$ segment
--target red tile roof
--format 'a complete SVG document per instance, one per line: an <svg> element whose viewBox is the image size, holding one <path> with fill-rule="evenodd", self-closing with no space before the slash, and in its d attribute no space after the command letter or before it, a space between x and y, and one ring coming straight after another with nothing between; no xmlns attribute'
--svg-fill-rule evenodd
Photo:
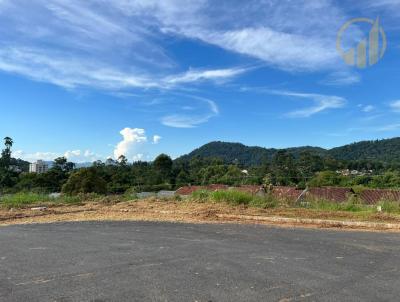
<svg viewBox="0 0 400 302"><path fill-rule="evenodd" d="M246 192L251 194L255 194L262 190L263 190L262 186L258 185L242 185L238 187L233 187L232 189L237 191Z"/></svg>
<svg viewBox="0 0 400 302"><path fill-rule="evenodd" d="M203 189L203 187L199 186L183 186L185 187L180 187L175 193L179 195L190 195L194 192Z"/></svg>
<svg viewBox="0 0 400 302"><path fill-rule="evenodd" d="M367 189L363 191L362 191L359 196L363 203L370 204L376 204L383 200L396 201L400 201L400 191L392 190L375 189L377 190L370 189Z"/></svg>
<svg viewBox="0 0 400 302"><path fill-rule="evenodd" d="M312 188L309 188L307 195L313 198L317 198L324 199L337 202L343 202L347 201L351 194L354 194L354 191L350 188L328 187L316 187Z"/></svg>
<svg viewBox="0 0 400 302"><path fill-rule="evenodd" d="M205 189L208 190L213 191L222 190L226 190L230 187L228 185L218 184L213 184L205 186Z"/></svg>
<svg viewBox="0 0 400 302"><path fill-rule="evenodd" d="M306 196L313 198L325 199L336 202L345 202L354 192L351 188L329 187L315 187L308 189ZM256 194L265 189L259 185L244 185L237 187L230 187L226 185L216 184L204 186L186 186L179 188L176 192L176 194L183 195L189 195L198 190L207 190L212 191L232 189L234 190ZM400 191L392 190L374 190L368 189L361 192L359 196L362 202L368 204L375 204L384 199L400 202ZM274 186L271 192L276 198L293 200L297 200L303 191L295 187L283 186Z"/></svg>
<svg viewBox="0 0 400 302"><path fill-rule="evenodd" d="M297 200L303 191L303 190L295 188L297 187L283 186L274 186L271 192L273 196L279 199L286 199L293 200Z"/></svg>

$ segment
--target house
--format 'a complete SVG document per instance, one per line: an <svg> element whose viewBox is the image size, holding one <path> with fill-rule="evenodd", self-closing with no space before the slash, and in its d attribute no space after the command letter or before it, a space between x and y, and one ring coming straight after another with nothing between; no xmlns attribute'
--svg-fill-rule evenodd
<svg viewBox="0 0 400 302"><path fill-rule="evenodd" d="M33 163L30 163L29 168L29 173L38 173L36 174L44 173L48 171L49 167L47 163L41 160L39 160Z"/></svg>

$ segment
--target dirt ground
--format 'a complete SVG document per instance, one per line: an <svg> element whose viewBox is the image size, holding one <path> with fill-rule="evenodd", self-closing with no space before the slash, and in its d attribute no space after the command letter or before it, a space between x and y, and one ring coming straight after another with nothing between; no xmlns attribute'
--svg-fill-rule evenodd
<svg viewBox="0 0 400 302"><path fill-rule="evenodd" d="M291 227L296 226L307 227L356 229L376 229L376 227L329 226L320 223L300 222L264 221L248 219L248 217L274 217L335 220L342 221L361 221L400 224L400 216L380 213L370 213L332 212L303 209L286 208L266 209L254 208L243 206L233 206L222 203L202 203L183 201L169 201L152 199L124 202L113 204L95 203L91 202L80 205L63 205L47 204L45 209L36 209L31 207L22 209L10 209L0 208L0 225L59 222L74 221L128 220L147 221L158 221L204 223L223 223L227 222L244 223L271 224ZM231 216L247 216L245 219Z"/></svg>

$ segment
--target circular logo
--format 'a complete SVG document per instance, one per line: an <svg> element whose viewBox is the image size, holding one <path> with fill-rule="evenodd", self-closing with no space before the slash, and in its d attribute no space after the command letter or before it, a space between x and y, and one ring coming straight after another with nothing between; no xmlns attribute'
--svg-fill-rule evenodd
<svg viewBox="0 0 400 302"><path fill-rule="evenodd" d="M379 17L375 21L367 18L354 18L345 23L340 29L337 34L336 47L346 64L360 68L365 68L376 64L384 56L387 46L387 41L385 32L379 23ZM356 47L344 50L342 46L342 41L343 35L348 29L352 25L357 23L367 23L372 25L372 26L367 38L362 39L357 45Z"/></svg>

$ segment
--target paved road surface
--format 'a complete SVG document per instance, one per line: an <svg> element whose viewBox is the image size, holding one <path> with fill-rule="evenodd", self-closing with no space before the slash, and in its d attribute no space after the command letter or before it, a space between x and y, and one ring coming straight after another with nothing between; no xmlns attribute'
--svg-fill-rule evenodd
<svg viewBox="0 0 400 302"><path fill-rule="evenodd" d="M200 301L389 301L400 301L400 235L396 234L290 229L250 225L205 225L135 222L65 223L0 227L0 301Z"/></svg>

